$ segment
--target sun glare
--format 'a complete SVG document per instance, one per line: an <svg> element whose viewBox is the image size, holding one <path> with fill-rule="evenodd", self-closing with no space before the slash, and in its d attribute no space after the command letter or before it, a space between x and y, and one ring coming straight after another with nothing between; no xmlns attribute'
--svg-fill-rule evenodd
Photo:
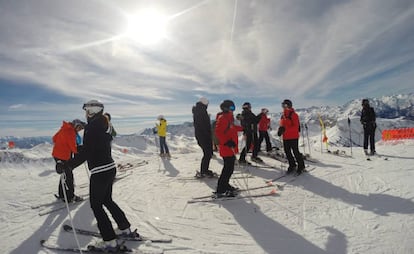
<svg viewBox="0 0 414 254"><path fill-rule="evenodd" d="M160 13L154 10L146 10L141 12L134 15L128 15L128 22L125 34L128 37L139 43L147 45L156 43L165 38L166 32L167 18Z"/></svg>

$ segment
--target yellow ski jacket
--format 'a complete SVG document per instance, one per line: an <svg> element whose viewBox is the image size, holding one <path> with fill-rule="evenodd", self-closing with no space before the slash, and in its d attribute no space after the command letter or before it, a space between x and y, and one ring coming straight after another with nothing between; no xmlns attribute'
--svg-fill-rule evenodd
<svg viewBox="0 0 414 254"><path fill-rule="evenodd" d="M160 124L156 124L157 130L158 135L161 137L166 137L167 131L167 121L165 119L161 119L160 122Z"/></svg>

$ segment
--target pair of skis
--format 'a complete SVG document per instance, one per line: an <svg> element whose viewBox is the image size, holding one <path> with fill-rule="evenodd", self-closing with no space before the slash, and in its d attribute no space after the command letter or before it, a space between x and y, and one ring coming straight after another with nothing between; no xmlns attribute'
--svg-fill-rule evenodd
<svg viewBox="0 0 414 254"><path fill-rule="evenodd" d="M265 156L279 161L283 163L287 163L287 160L285 156L283 155L285 154L280 153L277 151L275 152L269 152L262 154Z"/></svg>
<svg viewBox="0 0 414 254"><path fill-rule="evenodd" d="M41 240L40 242L41 246L50 250L57 251L74 252L74 253L78 252L89 253L106 253L104 249L98 248L92 245L90 245L86 248L81 249L77 248L63 247L50 243L46 240ZM171 238L157 238L140 236L138 237L126 237L119 234L118 238L123 241L132 241L150 243L169 243L173 242ZM155 247L146 250L144 249L132 249L128 248L121 244L122 248L118 249L116 253L126 253L149 254L162 254L164 250L160 249L156 249ZM63 225L63 230L67 232L71 232L75 231L77 234L84 235L102 238L99 232L76 228L73 228L68 224Z"/></svg>
<svg viewBox="0 0 414 254"><path fill-rule="evenodd" d="M382 158L384 160L388 160L388 157L384 157L380 155L375 153L375 154L372 155L368 154L365 155L367 160L370 161L373 159L371 158L380 158L380 159Z"/></svg>
<svg viewBox="0 0 414 254"><path fill-rule="evenodd" d="M239 194L243 192L273 187L271 191L263 193L256 194L238 195L234 197L226 197L216 198L215 194L197 197L195 197L187 201L188 204L195 203L201 203L216 202L241 199L255 198L264 197L279 196L279 195L276 189L281 190L289 183L290 183L297 179L298 175L296 174L286 174L284 173L273 179L265 181L265 185L261 186L253 187L246 189L238 189ZM281 184L274 184L274 182L288 176L292 176L292 178L285 182ZM306 173L313 171L317 167L312 167L307 169L302 173L300 175Z"/></svg>
<svg viewBox="0 0 414 254"><path fill-rule="evenodd" d="M246 189L239 189L237 190L238 194L249 191L262 189L267 188L272 188L272 190L268 192L256 194L238 195L234 197L223 197L217 198L215 194L214 193L210 195L201 196L192 198L192 199L187 201L187 203L191 204L192 203L215 202L231 200L254 198L263 197L276 196L278 195L276 191L275 186L273 183L267 183L266 185L254 187Z"/></svg>
<svg viewBox="0 0 414 254"><path fill-rule="evenodd" d="M40 215L38 216L42 216L58 211L66 208L66 204L61 199L57 199L54 201L32 205L31 208L34 209L41 209L38 214ZM71 202L68 204L70 207L78 204L84 201L87 196L90 196L88 195L83 195L81 196L82 200L78 201L75 201Z"/></svg>
<svg viewBox="0 0 414 254"><path fill-rule="evenodd" d="M134 162L118 163L117 166L117 170L120 172L129 170L133 169L137 167L143 166L148 164L149 162L145 160L143 160L138 162Z"/></svg>
<svg viewBox="0 0 414 254"><path fill-rule="evenodd" d="M295 173L291 174L284 174L274 179L266 181L267 182L273 182L288 176L291 176L291 178L286 181L285 182L280 184L276 184L276 185L279 190L283 190L285 186L294 181L301 175L306 174L316 169L316 167L309 167L300 174Z"/></svg>
<svg viewBox="0 0 414 254"><path fill-rule="evenodd" d="M216 180L220 177L217 176L213 177L200 177L192 176L194 177L189 176L191 177L179 177L178 180L184 180L182 181L191 180L196 180L200 181L209 180ZM249 178L253 178L253 176L252 175L249 175L245 176L232 176L231 179L240 179Z"/></svg>
<svg viewBox="0 0 414 254"><path fill-rule="evenodd" d="M187 201L188 204L195 203L202 203L226 201L232 200L243 199L255 198L264 197L276 196L280 195L276 192L276 189L271 189L273 190L267 193L255 194L243 195L239 195L232 197L222 197L218 198L213 194L206 197L201 198L201 197L192 199Z"/></svg>
<svg viewBox="0 0 414 254"><path fill-rule="evenodd" d="M136 241L141 242L150 241L153 243L171 243L173 239L169 238L158 238L141 236L137 237L126 237L122 235L118 235L119 240L132 241ZM74 228L70 225L64 224L63 226L63 230L67 232L71 232L75 231L78 234L96 237L101 237L100 233L95 231L87 230L78 228Z"/></svg>

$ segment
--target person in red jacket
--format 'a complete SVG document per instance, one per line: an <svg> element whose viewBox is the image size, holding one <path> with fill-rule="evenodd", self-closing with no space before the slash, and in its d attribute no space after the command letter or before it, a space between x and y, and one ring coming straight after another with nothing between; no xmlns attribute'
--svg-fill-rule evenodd
<svg viewBox="0 0 414 254"><path fill-rule="evenodd" d="M216 124L215 133L218 139L219 143L219 151L220 155L223 159L223 168L220 176L218 180L216 195L218 197L233 197L237 195L237 189L229 184L229 181L233 173L236 157L235 155L238 153L238 131L243 131L243 128L234 124L234 119L233 112L235 108L234 102L230 100L224 100L220 106L222 112L218 113L216 117Z"/></svg>
<svg viewBox="0 0 414 254"><path fill-rule="evenodd" d="M259 150L264 139L266 143L266 151L269 152L272 150L272 147L269 136L268 131L270 128L270 119L267 115L269 111L267 108L263 108L261 111L261 113L259 115L260 118L258 126L259 132L259 139L258 143Z"/></svg>
<svg viewBox="0 0 414 254"><path fill-rule="evenodd" d="M77 139L77 133L84 129L85 123L78 119L76 119L71 122L67 122L63 121L62 125L58 132L53 136L53 141L54 145L53 147L52 154L57 164L65 162L72 158L72 156L78 152L78 148ZM74 194L74 188L73 175L72 170L67 169L69 170L65 170L65 183L67 188L63 189L59 180L58 189L58 198L64 200L64 195L63 191L67 192L66 193L67 201L69 202L82 200L82 198Z"/></svg>
<svg viewBox="0 0 414 254"><path fill-rule="evenodd" d="M282 103L283 112L281 117L279 130L278 131L278 136L283 135L283 141L284 151L288 160L289 164L287 174L290 174L296 171L297 174L301 174L305 170L304 159L299 151L298 144L300 130L300 126L299 117L293 108L291 100L285 99ZM295 166L297 162L297 167Z"/></svg>

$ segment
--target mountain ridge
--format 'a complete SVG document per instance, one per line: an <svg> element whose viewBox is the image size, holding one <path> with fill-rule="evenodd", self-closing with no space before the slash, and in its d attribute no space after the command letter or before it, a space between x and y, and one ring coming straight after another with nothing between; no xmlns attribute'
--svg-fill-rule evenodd
<svg viewBox="0 0 414 254"><path fill-rule="evenodd" d="M352 121L353 129L353 133L360 136L361 132L358 128L362 97L350 101L341 106L314 106L307 108L300 108L296 109L302 123L309 127L309 136L320 133L320 123L319 118L321 118L327 129L338 128L342 130L341 133L347 128L346 122L349 117ZM378 130L407 127L414 127L414 93L383 96L379 98L368 98L376 113L377 117L390 120L398 120L396 121L382 121L387 124L382 123L378 125ZM51 136L27 137L4 136L6 137L0 137L0 149L6 149L8 141L13 140L16 146L22 148L30 148L43 143L51 143ZM183 135L193 137L194 133L192 122L186 122L179 124L170 124L167 131L173 136L181 136ZM270 115L272 122L272 128L277 128L280 117L280 112ZM142 132L133 134L119 136L138 135L153 135L152 128L145 128ZM381 138L379 133L377 138Z"/></svg>

